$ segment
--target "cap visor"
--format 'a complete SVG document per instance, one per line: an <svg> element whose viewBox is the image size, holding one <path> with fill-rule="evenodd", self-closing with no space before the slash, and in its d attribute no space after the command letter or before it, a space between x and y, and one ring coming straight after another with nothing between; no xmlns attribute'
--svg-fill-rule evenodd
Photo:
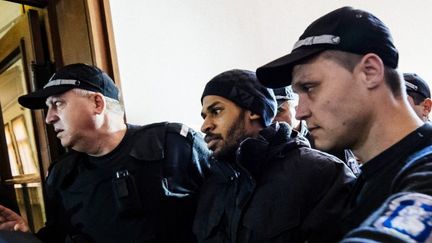
<svg viewBox="0 0 432 243"><path fill-rule="evenodd" d="M286 55L260 67L255 71L259 80L264 86L271 88L277 88L287 86L291 84L292 78L292 70L294 66L299 62L305 59L321 52L329 48L321 47L308 48L304 48L296 50L287 55Z"/></svg>
<svg viewBox="0 0 432 243"><path fill-rule="evenodd" d="M287 101L287 99L283 99L282 101L282 99L278 99L277 102L277 107L279 108L283 103Z"/></svg>
<svg viewBox="0 0 432 243"><path fill-rule="evenodd" d="M44 89L39 90L19 97L18 100L19 104L23 106L24 107L31 109L41 109L46 108L46 99L50 96L63 93L75 87L71 86L52 86Z"/></svg>

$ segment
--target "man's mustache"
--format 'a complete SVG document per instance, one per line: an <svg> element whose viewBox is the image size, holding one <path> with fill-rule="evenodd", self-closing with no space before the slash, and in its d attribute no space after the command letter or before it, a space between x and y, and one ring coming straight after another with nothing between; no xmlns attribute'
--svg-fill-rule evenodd
<svg viewBox="0 0 432 243"><path fill-rule="evenodd" d="M207 132L204 138L204 140L207 144L208 143L212 140L217 139L222 139L222 136L220 134L216 134L209 132L208 134Z"/></svg>

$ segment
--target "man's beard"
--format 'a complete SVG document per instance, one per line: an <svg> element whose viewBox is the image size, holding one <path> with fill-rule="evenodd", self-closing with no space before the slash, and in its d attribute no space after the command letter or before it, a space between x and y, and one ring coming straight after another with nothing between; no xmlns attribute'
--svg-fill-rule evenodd
<svg viewBox="0 0 432 243"><path fill-rule="evenodd" d="M245 116L246 112L242 111L238 117L228 130L226 137L223 140L223 144L219 151L213 153L213 155L217 160L224 161L235 162L236 151L242 141L248 137L248 134L245 128L244 119L245 121Z"/></svg>

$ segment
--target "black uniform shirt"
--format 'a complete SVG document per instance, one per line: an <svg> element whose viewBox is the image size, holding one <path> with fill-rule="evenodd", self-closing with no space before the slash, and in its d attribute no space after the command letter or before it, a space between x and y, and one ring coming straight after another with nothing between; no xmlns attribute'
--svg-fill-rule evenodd
<svg viewBox="0 0 432 243"><path fill-rule="evenodd" d="M72 151L59 162L52 166L46 184L48 213L46 226L36 234L45 242L84 242L152 242L187 243L194 242L191 226L194 214L196 199L195 195L202 182L205 169L208 165L208 152L201 138L193 131L182 124L174 123L158 123L140 127L129 125L125 136L118 146L108 154L100 157L91 157L86 154Z"/></svg>
<svg viewBox="0 0 432 243"><path fill-rule="evenodd" d="M349 202L345 210L344 217L342 224L342 230L344 234L357 227L378 209L392 195L399 192L408 191L424 193L430 194L432 187L432 171L425 169L424 181L415 181L411 180L407 184L408 177L398 177L398 175L406 165L408 157L417 151L427 146L432 144L432 128L431 124L426 124L411 133L401 140L371 160L364 164L361 168L361 172L350 195Z"/></svg>

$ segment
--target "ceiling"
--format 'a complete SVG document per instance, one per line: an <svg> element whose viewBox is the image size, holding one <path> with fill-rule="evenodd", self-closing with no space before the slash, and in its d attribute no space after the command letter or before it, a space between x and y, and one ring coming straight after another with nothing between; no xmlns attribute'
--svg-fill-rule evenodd
<svg viewBox="0 0 432 243"><path fill-rule="evenodd" d="M15 3L0 0L0 9L2 13L0 16L0 38L2 35L2 33L6 32L12 25L14 20L19 16L22 14L22 5Z"/></svg>

